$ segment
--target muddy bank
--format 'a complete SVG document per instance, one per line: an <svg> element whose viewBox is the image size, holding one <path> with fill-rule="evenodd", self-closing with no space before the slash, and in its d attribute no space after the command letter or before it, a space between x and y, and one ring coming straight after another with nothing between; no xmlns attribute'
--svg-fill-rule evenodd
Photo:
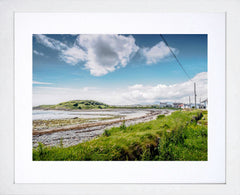
<svg viewBox="0 0 240 195"><path fill-rule="evenodd" d="M127 118L127 119L123 117L119 119L115 119L107 120L100 122L90 123L75 125L69 125L64 127L58 128L53 128L38 130L34 130L33 133L33 147L37 147L38 146L38 142L40 142L46 145L52 146L59 145L61 140L64 147L75 145L84 141L90 140L91 139L103 133L105 129L109 129L112 127L116 127L120 126L125 120L125 125L127 126L156 119L156 117L160 114L168 115L172 113L174 111L172 110L147 110L150 112L146 112L146 115L138 117L132 118Z"/></svg>

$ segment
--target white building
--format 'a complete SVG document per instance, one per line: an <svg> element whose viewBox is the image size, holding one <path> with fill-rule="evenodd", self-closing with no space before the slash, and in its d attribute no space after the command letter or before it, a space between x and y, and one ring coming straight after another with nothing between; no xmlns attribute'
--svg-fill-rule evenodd
<svg viewBox="0 0 240 195"><path fill-rule="evenodd" d="M160 108L164 108L167 107L167 103L165 102L160 102Z"/></svg>

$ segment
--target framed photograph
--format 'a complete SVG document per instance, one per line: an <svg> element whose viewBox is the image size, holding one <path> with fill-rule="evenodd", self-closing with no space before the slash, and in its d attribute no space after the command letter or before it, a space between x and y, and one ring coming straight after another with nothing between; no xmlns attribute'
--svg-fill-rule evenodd
<svg viewBox="0 0 240 195"><path fill-rule="evenodd" d="M225 183L225 13L173 13L149 14L51 13L15 13L15 183Z"/></svg>

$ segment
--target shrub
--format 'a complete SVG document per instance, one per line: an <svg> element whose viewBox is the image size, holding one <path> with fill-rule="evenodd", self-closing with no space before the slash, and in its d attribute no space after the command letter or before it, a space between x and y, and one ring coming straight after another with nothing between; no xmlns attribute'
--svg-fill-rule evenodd
<svg viewBox="0 0 240 195"><path fill-rule="evenodd" d="M157 119L161 119L165 117L165 115L159 115L158 114Z"/></svg>
<svg viewBox="0 0 240 195"><path fill-rule="evenodd" d="M103 134L103 136L109 137L111 134L110 130L108 130L106 129Z"/></svg>
<svg viewBox="0 0 240 195"><path fill-rule="evenodd" d="M124 120L120 127L120 130L126 130L127 126L126 128L125 122Z"/></svg>

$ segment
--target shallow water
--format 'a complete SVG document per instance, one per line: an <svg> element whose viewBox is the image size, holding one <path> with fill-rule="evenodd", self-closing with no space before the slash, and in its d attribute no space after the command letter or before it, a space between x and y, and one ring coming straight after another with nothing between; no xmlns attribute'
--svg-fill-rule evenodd
<svg viewBox="0 0 240 195"><path fill-rule="evenodd" d="M125 119L133 118L136 117L140 117L145 115L149 112L146 110L127 110L123 109L125 110L111 110L113 111L105 110L93 111L89 110L81 111L69 111L49 110L33 110L32 116L32 120L44 120L57 119L76 118L74 117L83 118L93 118L91 119L98 118L104 118L116 116L125 117Z"/></svg>

